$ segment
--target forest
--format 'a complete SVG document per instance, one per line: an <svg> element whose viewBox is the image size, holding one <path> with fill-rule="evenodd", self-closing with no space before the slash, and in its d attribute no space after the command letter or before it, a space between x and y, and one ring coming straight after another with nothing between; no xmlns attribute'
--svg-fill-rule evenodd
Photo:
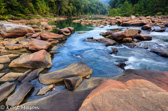
<svg viewBox="0 0 168 111"><path fill-rule="evenodd" d="M108 15L111 16L128 16L132 15L141 16L141 15L145 16L152 15L152 16L157 15L167 15L168 13L168 0L110 0L109 4L111 9L112 10L110 10Z"/></svg>
<svg viewBox="0 0 168 111"><path fill-rule="evenodd" d="M98 0L0 0L0 17L1 19L16 18L20 17L23 18L28 18L33 16L34 18L34 15L49 16L76 16L83 15L100 14L102 15L107 14L108 6L107 4L103 3Z"/></svg>

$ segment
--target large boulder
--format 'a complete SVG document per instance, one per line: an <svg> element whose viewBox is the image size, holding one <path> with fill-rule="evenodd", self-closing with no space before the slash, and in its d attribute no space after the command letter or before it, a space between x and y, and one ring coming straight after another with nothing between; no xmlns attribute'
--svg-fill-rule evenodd
<svg viewBox="0 0 168 111"><path fill-rule="evenodd" d="M125 38L125 34L122 32L116 32L112 34L110 38L117 41L121 41Z"/></svg>
<svg viewBox="0 0 168 111"><path fill-rule="evenodd" d="M18 67L33 68L50 68L52 65L51 59L51 55L47 52L45 51L47 50L40 50L40 51L30 54L24 54L22 55L18 58L13 60L9 65L9 67Z"/></svg>
<svg viewBox="0 0 168 111"><path fill-rule="evenodd" d="M130 80L125 83L113 80L105 80L95 89L92 91L84 101L82 105L79 110L80 111L165 111L168 109L167 102L168 104L167 98L168 100L168 92L162 89L150 82L145 80Z"/></svg>
<svg viewBox="0 0 168 111"><path fill-rule="evenodd" d="M37 51L40 50L47 50L51 45L52 44L46 41L35 39L31 39L28 45L27 46L28 49L31 50Z"/></svg>
<svg viewBox="0 0 168 111"><path fill-rule="evenodd" d="M125 82L129 80L136 79L143 79L151 82L163 89L167 91L168 93L168 73L167 71L163 71L147 70L141 70L129 69L127 70L121 75L117 77L116 76L116 80L123 82Z"/></svg>
<svg viewBox="0 0 168 111"><path fill-rule="evenodd" d="M71 77L80 76L84 77L88 75L91 75L93 71L91 71L93 70L84 63L76 63L72 64L63 69L49 73L41 75L39 78L40 83L47 85L50 84L57 83L62 81L66 78Z"/></svg>
<svg viewBox="0 0 168 111"><path fill-rule="evenodd" d="M28 26L17 24L10 23L6 22L0 22L0 30L1 28L0 33L3 37L9 38L12 37L17 37L27 35L25 34L30 33L34 32L34 29Z"/></svg>
<svg viewBox="0 0 168 111"><path fill-rule="evenodd" d="M123 32L125 35L125 37L129 38L133 38L137 37L137 33L138 35L141 31L142 30L134 29L128 29Z"/></svg>
<svg viewBox="0 0 168 111"><path fill-rule="evenodd" d="M142 26L148 24L148 22L144 20L133 20L129 21L123 22L122 21L121 26Z"/></svg>

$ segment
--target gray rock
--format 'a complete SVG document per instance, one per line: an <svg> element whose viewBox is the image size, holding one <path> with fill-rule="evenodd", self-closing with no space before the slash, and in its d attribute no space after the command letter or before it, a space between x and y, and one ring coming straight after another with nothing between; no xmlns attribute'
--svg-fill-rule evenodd
<svg viewBox="0 0 168 111"><path fill-rule="evenodd" d="M80 76L78 77L73 77L64 79L64 82L67 89L72 90L76 89L81 83L82 81L82 77Z"/></svg>
<svg viewBox="0 0 168 111"><path fill-rule="evenodd" d="M9 93L10 95L14 90L16 86L16 84L14 83L6 82L0 86L0 102L4 100L8 95L9 97Z"/></svg>
<svg viewBox="0 0 168 111"><path fill-rule="evenodd" d="M9 97L8 98L6 102L7 107L8 106L12 106L13 107L18 105L21 104L21 103L24 99L25 97L30 91L33 87L33 85L28 82L24 82L24 83L20 85L16 92Z"/></svg>

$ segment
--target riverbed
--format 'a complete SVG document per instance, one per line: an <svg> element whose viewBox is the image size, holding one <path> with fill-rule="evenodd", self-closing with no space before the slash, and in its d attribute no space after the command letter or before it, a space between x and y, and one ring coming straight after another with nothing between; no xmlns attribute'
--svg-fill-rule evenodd
<svg viewBox="0 0 168 111"><path fill-rule="evenodd" d="M119 75L123 73L124 70L117 66L120 62L124 62L126 65L125 69L148 69L164 71L168 71L168 59L152 52L151 52L147 49L141 48L139 47L131 48L127 46L122 44L113 46L106 47L104 43L99 43L89 42L83 41L89 37L94 37L95 39L100 38L104 38L99 34L102 32L106 32L110 30L117 30L115 29L126 30L127 28L136 29L141 29L141 27L124 27L115 25L109 26L111 25L104 26L104 28L98 27L94 27L90 25L83 26L79 23L73 23L72 20L65 20L67 21L62 21L50 22L50 24L55 25L58 27L62 28L67 27L74 27L76 31L76 32L69 37L66 41L57 45L59 48L54 51L59 51L59 53L54 55L52 62L54 64L48 72L52 72L63 68L73 63L79 62L83 62L87 64L93 71L91 77L106 77L104 78L114 77ZM164 32L155 32L143 31L141 32L152 36L154 40L150 41L141 42L142 44L145 43L149 44L152 43L157 43L165 47L168 47L168 29ZM30 82L35 86L34 90L30 95L29 99L26 101L31 101L54 94L63 90L65 90L65 86L62 84L58 84L55 88L55 90L48 93L44 96L36 96L38 89L45 85L43 85L38 82L38 78ZM115 54L110 54L111 48L117 48L119 53ZM78 34L79 31L86 32L82 34ZM57 33L56 29L54 32ZM156 28L158 27L154 27L152 28Z"/></svg>

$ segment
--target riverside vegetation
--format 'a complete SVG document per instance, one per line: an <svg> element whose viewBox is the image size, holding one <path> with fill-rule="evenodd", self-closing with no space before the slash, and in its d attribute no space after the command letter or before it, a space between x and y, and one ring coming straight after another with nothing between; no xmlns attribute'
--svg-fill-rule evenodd
<svg viewBox="0 0 168 111"><path fill-rule="evenodd" d="M91 14L98 14L103 15L107 13L107 10L108 6L98 0L0 0L0 19L16 19L23 18L28 19L38 17L37 15L48 16L48 17L61 16L75 16Z"/></svg>

